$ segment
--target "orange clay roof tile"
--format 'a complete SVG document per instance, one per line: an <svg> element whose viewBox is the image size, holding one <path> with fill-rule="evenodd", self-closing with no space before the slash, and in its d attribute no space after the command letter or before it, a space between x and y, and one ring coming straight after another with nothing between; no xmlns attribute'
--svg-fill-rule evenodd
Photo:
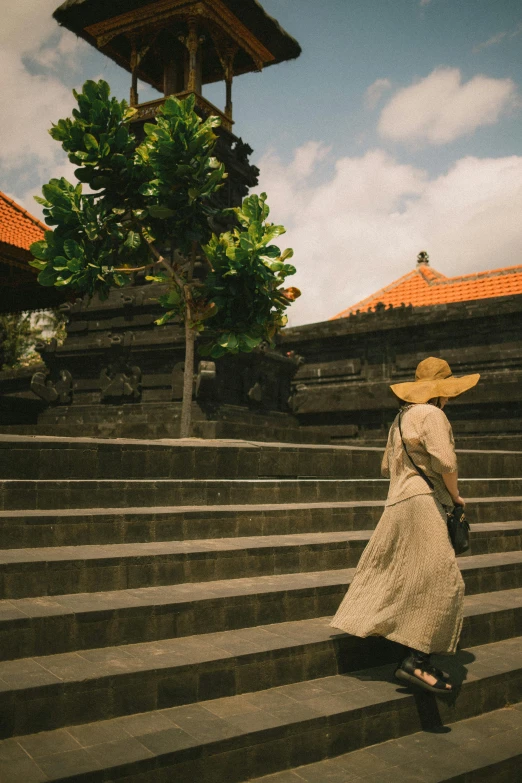
<svg viewBox="0 0 522 783"><path fill-rule="evenodd" d="M365 299L334 316L331 320L346 317L358 311L365 312L374 308L379 303L389 306L397 307L403 304L417 307L461 301L466 301L517 294L522 294L522 265L496 269L454 277L447 277L425 264L419 264L417 268Z"/></svg>
<svg viewBox="0 0 522 783"><path fill-rule="evenodd" d="M43 224L6 195L0 191L0 242L25 250L29 250L31 244L43 238L45 231L50 229Z"/></svg>

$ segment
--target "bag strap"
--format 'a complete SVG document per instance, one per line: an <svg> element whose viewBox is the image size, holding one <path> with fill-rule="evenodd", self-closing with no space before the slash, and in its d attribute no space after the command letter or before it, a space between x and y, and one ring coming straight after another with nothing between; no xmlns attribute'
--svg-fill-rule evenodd
<svg viewBox="0 0 522 783"><path fill-rule="evenodd" d="M407 449L404 440L402 432L401 424L401 420L404 410L399 413L398 422L399 431L403 447L406 454L411 463L417 472L426 482L430 489L434 490L434 485L433 483L422 469L414 462Z"/></svg>

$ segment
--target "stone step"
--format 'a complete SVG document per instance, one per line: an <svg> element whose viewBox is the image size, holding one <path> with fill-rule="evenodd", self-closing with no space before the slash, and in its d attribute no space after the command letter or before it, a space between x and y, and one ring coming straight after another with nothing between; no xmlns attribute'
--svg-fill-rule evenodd
<svg viewBox="0 0 522 783"><path fill-rule="evenodd" d="M66 781L81 775L91 783L120 780L161 783L174 780L178 783L235 783L339 755L427 729L462 720L518 702L522 696L522 639L508 639L463 651L444 663L456 683L461 683L459 696L453 700L413 694L393 681L393 664L329 676L250 693L212 699L193 704L162 707L151 703L145 714L135 714L137 706L128 693L120 705L120 716L92 724L71 726L66 722L69 714L76 718L80 708L85 720L92 720L91 713L103 707L114 716L115 692L107 704L87 683L79 701L67 697L50 713L44 708L45 696L9 727L16 738L0 744L0 757L10 759L4 766L12 780L20 780L20 770L25 766L24 781ZM42 721L67 726L47 733L20 737L42 728ZM32 675L25 675L29 688ZM3 718L4 735L8 720ZM41 688L40 695L49 691Z"/></svg>
<svg viewBox="0 0 522 783"><path fill-rule="evenodd" d="M338 479L301 478L297 479L227 479L201 480L157 479L139 480L116 479L24 480L9 479L0 481L0 506L2 510L125 507L155 506L232 505L239 504L308 503L359 500L383 500L387 497L389 483L387 479ZM459 478L459 488L463 497L510 497L522 495L522 478L464 478Z"/></svg>
<svg viewBox="0 0 522 783"><path fill-rule="evenodd" d="M360 639L329 627L329 616L305 621L267 625L256 628L127 645L0 662L0 679L4 708L0 707L0 725L11 726L14 734L32 730L36 714L41 730L48 730L72 723L81 723L120 715L235 695L323 676L338 674L397 661L403 653L402 647L382 639ZM473 646L512 638L522 626L522 589L501 592L493 599L487 595L465 597L466 626L463 635L463 644ZM87 693L96 695L95 699L91 696L84 704L83 699Z"/></svg>
<svg viewBox="0 0 522 783"><path fill-rule="evenodd" d="M316 476L333 477L379 475L383 447L361 447L267 443L238 440L217 440L179 439L149 440L43 437L21 437L0 435L0 476L7 478L45 479L90 478L185 478L189 479L238 478ZM498 475L519 475L522 471L522 459L507 452L499 453L497 457L483 457L484 464L498 470Z"/></svg>
<svg viewBox="0 0 522 783"><path fill-rule="evenodd" d="M399 783L512 783L519 780L522 767L522 702L448 725L444 734L427 730L387 741L335 757L282 772L253 779L249 783L364 783L389 783L393 780Z"/></svg>
<svg viewBox="0 0 522 783"><path fill-rule="evenodd" d="M23 509L0 512L0 549L143 542L300 533L373 529L382 515L384 500L331 502L270 504L170 506L29 510ZM473 497L468 499L467 515L470 522L501 522L522 519L522 497Z"/></svg>
<svg viewBox="0 0 522 783"><path fill-rule="evenodd" d="M287 574L120 590L7 600L0 602L0 655L5 659L70 651L94 647L109 647L123 644L175 638L311 618L334 614L353 576L354 568L340 570ZM522 587L522 551L459 558L458 562L464 578L467 596L490 593L493 601L497 591L512 590Z"/></svg>
<svg viewBox="0 0 522 783"><path fill-rule="evenodd" d="M330 477L366 477L379 475L383 446L343 446L271 443L224 439L216 440L189 439L185 440L106 439L81 437L21 436L0 434L0 474L2 478L52 479L71 478L237 478L317 476ZM522 475L522 451L476 450L458 450L459 466L461 474L473 476L509 477Z"/></svg>
<svg viewBox="0 0 522 783"><path fill-rule="evenodd" d="M160 542L16 549L0 550L0 592L5 599L115 590L278 574L340 569L356 565L372 533L367 531L309 533ZM471 547L466 556L522 550L522 522L472 525Z"/></svg>

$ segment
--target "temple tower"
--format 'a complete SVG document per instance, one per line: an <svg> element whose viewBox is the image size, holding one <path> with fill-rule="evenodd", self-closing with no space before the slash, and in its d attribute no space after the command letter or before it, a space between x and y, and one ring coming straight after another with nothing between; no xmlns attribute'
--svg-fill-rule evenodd
<svg viewBox="0 0 522 783"><path fill-rule="evenodd" d="M166 97L173 94L182 99L192 93L196 96L196 108L202 117L213 115L220 117L219 140L216 153L225 165L229 176L227 183L219 194L224 206L236 206L257 182L258 169L248 163L252 149L234 134L232 91L234 77L298 57L301 51L299 44L280 27L255 0L158 0L151 2L140 0L67 0L54 12L54 18L62 25L78 35L128 71L130 75L130 104L136 108L135 123L153 120ZM225 82L225 104L222 110L203 97L203 86L218 82ZM153 87L163 96L151 101L140 102L139 80Z"/></svg>
<svg viewBox="0 0 522 783"><path fill-rule="evenodd" d="M258 170L248 162L251 148L233 133L232 90L234 77L299 56L300 47L255 0L110 0L67 0L53 14L59 23L78 35L130 72L130 103L138 109L133 120L138 135L142 123L153 120L168 94L182 98L194 93L198 112L203 118L213 114L221 117L216 154L225 165L228 175L226 187L219 191L220 206L237 206L257 180ZM107 301L81 299L62 305L69 319L65 344L45 343L38 348L46 367L32 377L31 389L46 405L38 420L38 431L51 434L153 437L177 436L184 366L184 332L178 323L154 326L160 310L157 300L162 286L148 283L137 273L133 285L123 291L112 291ZM194 368L193 434L204 437L238 437L298 440L297 424L290 407L291 381L297 369L297 358L263 348L250 354L225 357L215 362L201 361ZM225 106L221 111L202 95L204 85L219 81L225 84ZM140 79L163 94L158 99L140 103L139 84Z"/></svg>

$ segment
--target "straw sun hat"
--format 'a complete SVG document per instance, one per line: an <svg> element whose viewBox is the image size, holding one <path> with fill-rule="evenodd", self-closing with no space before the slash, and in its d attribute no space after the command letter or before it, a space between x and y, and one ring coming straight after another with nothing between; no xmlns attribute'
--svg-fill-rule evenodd
<svg viewBox="0 0 522 783"><path fill-rule="evenodd" d="M449 364L440 358L429 357L418 364L415 375L415 381L396 384L390 387L393 392L399 399L412 403L427 403L431 398L442 397L454 398L473 387L478 383L481 374L475 374L459 377L453 377Z"/></svg>

